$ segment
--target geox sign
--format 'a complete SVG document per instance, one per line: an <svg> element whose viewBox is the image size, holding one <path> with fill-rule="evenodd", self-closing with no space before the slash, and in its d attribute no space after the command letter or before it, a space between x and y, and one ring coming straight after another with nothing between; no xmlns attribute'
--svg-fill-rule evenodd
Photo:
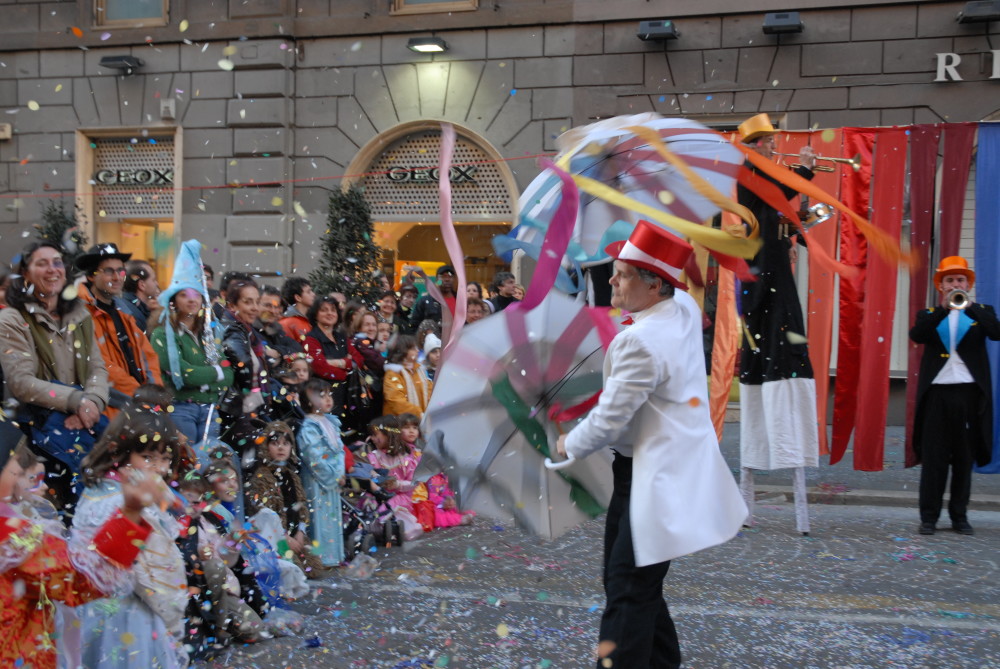
<svg viewBox="0 0 1000 669"><path fill-rule="evenodd" d="M96 183L107 186L122 185L136 185L149 186L154 185L171 186L174 182L174 169L158 169L154 168L148 169L140 168L136 169L112 170L104 169L97 171L94 177Z"/></svg>
<svg viewBox="0 0 1000 669"><path fill-rule="evenodd" d="M438 183L440 176L440 172L438 168L417 167L413 168L394 166L387 171L387 178L391 181L399 183ZM467 166L452 166L449 170L449 181L456 184L463 183L475 183L474 175L477 169L475 165Z"/></svg>

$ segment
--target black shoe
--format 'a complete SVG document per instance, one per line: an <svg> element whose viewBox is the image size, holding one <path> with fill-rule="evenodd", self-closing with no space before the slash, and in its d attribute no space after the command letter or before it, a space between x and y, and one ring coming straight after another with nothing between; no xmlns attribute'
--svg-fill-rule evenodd
<svg viewBox="0 0 1000 669"><path fill-rule="evenodd" d="M963 535L972 536L976 533L973 528L967 521L960 521L962 522L953 523L952 528L955 532Z"/></svg>
<svg viewBox="0 0 1000 669"><path fill-rule="evenodd" d="M919 534L924 535L935 535L936 527L934 523L922 522L919 528Z"/></svg>

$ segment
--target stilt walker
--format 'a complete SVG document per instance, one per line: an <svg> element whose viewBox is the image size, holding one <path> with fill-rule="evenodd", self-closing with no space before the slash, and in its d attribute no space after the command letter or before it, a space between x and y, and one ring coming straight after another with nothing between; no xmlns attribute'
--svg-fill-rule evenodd
<svg viewBox="0 0 1000 669"><path fill-rule="evenodd" d="M804 467L818 465L818 436L815 381L806 345L804 320L793 275L795 244L788 234L795 229L772 207L746 187L739 185L737 201L751 210L759 222L762 247L749 266L758 280L744 283L739 295L744 322L740 372L741 444L741 489L749 510L747 524L752 526L754 509L754 470L793 469L796 528L806 536L810 532ZM765 113L750 118L738 127L742 141L765 158L773 158L775 130ZM796 174L812 180L815 155L809 146L802 148ZM790 199L797 192L776 182L747 163L747 167L759 178L769 180Z"/></svg>

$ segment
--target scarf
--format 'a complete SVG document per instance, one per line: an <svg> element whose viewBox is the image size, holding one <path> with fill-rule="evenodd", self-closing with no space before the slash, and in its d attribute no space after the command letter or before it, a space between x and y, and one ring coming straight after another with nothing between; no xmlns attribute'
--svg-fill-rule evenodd
<svg viewBox="0 0 1000 669"><path fill-rule="evenodd" d="M54 352L52 345L52 340L34 316L22 308L19 310L29 327L38 357L38 377L47 380L59 380L56 371ZM93 344L94 332L92 318L87 318L78 323L72 331L74 349L89 353L86 355L74 355L74 369L77 383L83 387L87 378L89 355Z"/></svg>

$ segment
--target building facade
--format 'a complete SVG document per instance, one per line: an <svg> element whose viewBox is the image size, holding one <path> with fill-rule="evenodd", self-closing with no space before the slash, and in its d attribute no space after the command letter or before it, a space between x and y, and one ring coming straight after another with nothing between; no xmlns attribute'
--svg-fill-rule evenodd
<svg viewBox="0 0 1000 669"><path fill-rule="evenodd" d="M970 121L997 118L1000 98L1000 23L956 21L966 2L864 2L809 0L792 7L768 0L680 2L632 0L0 0L0 254L9 258L24 245L46 202L60 199L76 210L91 241L115 241L168 273L174 242L195 237L206 245L205 259L215 267L271 275L308 272L316 265L317 240L327 227L328 193L351 182L365 186L381 243L392 260L446 260L436 227L439 121L454 123L460 137L451 181L470 277L484 280L498 267L488 242L516 222L518 194L538 172L537 157L554 151L557 136L569 128L613 115L651 111L693 117L718 127L731 127L750 115L765 111L785 129ZM802 32L765 35L762 26L766 12L798 9ZM643 20L671 21L677 38L644 40L636 36ZM412 39L439 37L447 50L428 54L410 50Z"/></svg>

